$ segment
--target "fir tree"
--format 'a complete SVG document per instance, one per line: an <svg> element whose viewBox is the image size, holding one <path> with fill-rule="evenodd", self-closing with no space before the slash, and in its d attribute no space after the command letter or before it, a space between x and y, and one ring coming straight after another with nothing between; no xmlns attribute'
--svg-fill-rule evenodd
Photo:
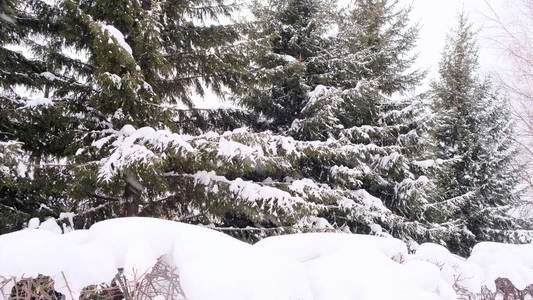
<svg viewBox="0 0 533 300"><path fill-rule="evenodd" d="M140 128L128 125L95 143L109 155L101 160L97 176L104 182L111 182L127 170L135 170L148 191L144 196L155 200L145 202L139 213L220 226L239 227L252 227L250 238L286 231L347 229L356 232L388 233L408 239L428 233L428 226L399 213L408 200L422 197L416 192L426 182L423 177L417 178L410 170L410 158L418 140L418 106L407 103L396 103L384 96L375 82L384 76L376 70L376 77L370 77L357 61L363 51L365 55L385 51L368 46L354 51L350 58L332 57L329 50L342 55L352 53L347 44L335 45L350 35L347 29L342 31L343 36L323 37L329 26L319 27L318 16L327 17L330 11L319 13L324 6L307 5L308 1L275 2L270 8L278 8L262 15L269 23L258 22L257 32L252 34L260 47L251 73L259 76L258 86L249 93L244 93L243 102L255 112L270 119L269 128L275 132L241 129L220 133L211 132L193 136L175 134L170 130L157 130L147 127ZM303 120L301 128L308 128L304 121L314 116L306 107L313 103L333 103L334 96L346 103L330 110L333 116L343 120L347 127L320 127L316 130L298 131L296 123ZM412 45L416 31L407 26L406 11L402 14L405 36L400 39L392 34L380 45L389 50L399 41ZM376 19L386 15L389 20L376 33L397 25L393 6L389 8L376 15ZM372 114L351 114L355 107L366 108L366 99L375 100ZM360 72L359 80L352 79L338 66L351 63L352 69L348 72ZM389 66L398 71L397 77L403 77L407 67ZM402 54L396 53L398 60L392 59L391 64L404 63ZM405 77L414 83L420 75L416 73ZM411 84L405 83L394 92L405 91ZM392 73L389 68L379 65L379 71ZM376 224L380 224L387 232L378 232ZM273 108L284 113L277 119ZM303 132L311 132L321 136L305 136ZM356 44L362 38L355 36L351 42ZM317 106L317 114L327 110ZM278 71L294 77L279 76ZM297 84L287 86L287 80ZM288 102L275 102L281 100L293 99ZM405 55L411 49L405 46ZM267 44L260 37L266 36Z"/></svg>
<svg viewBox="0 0 533 300"><path fill-rule="evenodd" d="M14 12L25 14L21 22L15 22L21 33L16 39L10 35L2 43L1 54L6 58L1 63L2 104L10 108L2 111L2 132L21 144L34 178L48 178L48 172L65 175L70 179L57 187L63 187L62 206L51 214L57 215L62 210L77 210L80 214L94 206L101 207L95 219L136 213L141 202L139 177L149 173L139 168L124 169L112 179L103 180L97 176L100 160L108 155L105 151L109 145L95 142L104 140L111 143L113 135L124 127L179 128L173 119L174 111L167 107L181 103L191 105L191 96L206 86L219 93L223 93L223 87L236 88L243 77L243 73L239 68L242 56L234 55L235 43L240 37L236 26L209 25L204 21L230 15L237 7L217 0L175 2L171 1L77 1L65 0L51 3L39 1L26 1L20 8L10 6ZM19 44L30 56L7 50L5 44ZM17 84L31 91L30 95L22 95L13 89ZM44 191L32 191L32 197L40 197L48 194L44 185ZM148 179L144 176L144 180L159 183L159 179ZM13 19L6 17L1 21Z"/></svg>
<svg viewBox="0 0 533 300"><path fill-rule="evenodd" d="M433 132L436 157L438 161L435 174L437 188L435 197L436 201L429 207L426 213L428 219L455 222L460 229L455 241L446 241L453 250L466 255L471 247L477 242L487 240L513 242L524 242L528 235L524 232L519 233L512 229L523 229L525 223L511 217L507 212L519 201L519 196L516 192L517 176L515 160L516 150L513 140L512 122L506 100L495 91L490 80L481 80L478 75L478 52L475 39L475 34L465 15L461 15L457 29L449 40L440 65L440 79L433 84L435 123Z"/></svg>
<svg viewBox="0 0 533 300"><path fill-rule="evenodd" d="M34 99L26 108L23 100L16 94L14 83L19 82L30 88L41 88L46 81L40 73L43 72L42 63L27 58L18 52L8 47L8 45L15 45L25 40L30 32L39 30L39 22L31 18L22 8L27 3L20 1L9 1L0 1L0 153L0 224L1 232L20 229L21 224L32 216L45 215L53 204L58 198L53 188L46 193L47 185L57 183L53 180L47 180L55 177L54 172L48 172L42 177L34 176L35 171L27 165L32 164L26 152L29 149L41 149L42 136L37 135L47 129L42 124L40 115L32 113L29 107L39 99ZM33 146L27 146L24 141L32 141ZM61 185L56 185L59 190Z"/></svg>
<svg viewBox="0 0 533 300"><path fill-rule="evenodd" d="M481 113L470 118L461 118L442 100L435 137L444 139L437 159L428 153L426 137L428 114L423 95L402 101L391 99L415 86L423 74L411 71L417 29L409 24L409 10L399 7L398 1L357 0L347 14L335 11L333 2L322 0L298 0L255 3L256 20L246 41L242 41L239 25L209 25L209 20L231 16L237 6L218 0L187 1L63 0L53 5L40 1L29 1L31 8L18 26L20 34L2 42L1 50L22 63L1 63L2 105L10 108L1 112L2 147L9 150L0 159L3 186L12 186L14 157L19 156L30 167L25 178L37 184L11 189L39 199L44 198L55 216L61 211L75 211L77 227L86 227L99 220L122 215L153 216L220 227L250 240L281 232L338 230L396 236L408 240L458 243L474 235L494 234L493 228L477 226L478 232L467 228L495 217L486 223L510 225L510 220L487 209L486 203L500 203L512 189L512 179L507 176L510 148L492 143L495 136L509 136L510 130L505 120L494 122L496 112L504 108L497 95L473 79L463 90L453 79L452 98L448 98L445 79L434 90L437 99L483 99L478 102L466 102ZM195 109L191 99L194 92L202 95L206 86L222 96L229 89L249 111L238 109L209 111ZM444 196L428 193L433 184L425 175L431 163L436 171L437 192L451 191ZM460 134L466 139L456 142L445 135L458 125L446 121L465 122ZM31 50L32 58L5 49L8 43L18 43ZM464 173L452 176L474 191L456 185L448 189L444 184L456 170ZM38 215L40 200L21 213L20 219ZM32 89L32 96L21 95L10 88L18 84ZM188 104L188 110L176 110L175 104ZM26 196L14 195L10 198L18 202ZM333 25L338 25L338 33L329 31ZM461 147L449 147L448 143L461 143ZM43 182L53 182L54 189L46 186ZM484 164L473 163L482 156ZM467 215L468 223L457 217Z"/></svg>
<svg viewBox="0 0 533 300"><path fill-rule="evenodd" d="M411 26L409 18L410 9L399 7L398 1L355 1L346 13L341 11L338 16L338 34L331 39L330 47L323 51L321 58L327 67L321 73L316 75L321 86L315 93L311 93L311 99L299 115L301 119L293 123L292 134L300 138L309 139L324 139L332 135L338 135L343 129L366 125L381 127L379 114L390 108L380 109L381 104L387 105L387 97L395 93L402 93L415 86L424 75L418 71L408 71L416 57L412 52L417 38L418 30L415 26Z"/></svg>
<svg viewBox="0 0 533 300"><path fill-rule="evenodd" d="M230 226L267 227L274 230L309 230L343 228L358 232L368 232L379 223L388 233L407 239L427 240L443 234L449 234L448 228L426 223L421 216L426 199L427 178L416 173L416 162L412 161L424 137L424 106L417 101L403 103L391 100L385 95L406 90L420 80L420 73L407 71L413 58L407 55L414 45L416 29L408 25L409 10L399 9L396 2L380 2L371 6L354 6L352 23L345 21L338 36L324 37L327 27L316 32L309 49L299 51L315 55L300 60L291 55L290 47L273 47L281 42L279 32L299 32L285 22L288 13L308 2L304 1L278 2L281 10L269 10L277 5L260 6L259 11L264 11L252 36L258 40L266 34L267 43L261 43L252 72L260 77L257 89L243 95L243 103L256 112L264 115L272 122L268 125L277 135L269 131L254 133L247 130L239 130L218 135L212 133L177 141L169 147L178 150L173 161L190 161L192 155L195 161L178 165L165 165L166 152L154 151L153 161L137 160L166 171L174 186L178 186L177 194L163 199L181 215L189 213L199 222ZM367 31L366 19L354 17L364 14L387 20L375 31ZM125 139L132 135L146 147L153 143L139 129L118 138ZM293 14L292 24L316 24L305 14ZM293 46L306 39L292 36L286 44ZM380 91L384 81L396 82L396 87ZM298 84L290 86L285 75L290 75ZM291 101L282 104L279 99ZM360 64L362 56L367 60ZM258 235L266 234L259 229ZM125 149L115 148L119 153ZM318 41L321 47L314 47ZM357 12L364 9L373 11Z"/></svg>
<svg viewBox="0 0 533 300"><path fill-rule="evenodd" d="M256 85L240 97L243 105L252 111L262 114L269 124L270 128L280 132L288 129L309 101L308 93L313 90L319 83L318 77L324 70L324 54L329 42L325 35L331 22L334 2L327 0L297 0L285 1L274 0L270 1L255 1L252 9L257 20L251 31L249 38L259 45L253 49L252 59L253 63L250 72L256 79Z"/></svg>
<svg viewBox="0 0 533 300"><path fill-rule="evenodd" d="M400 8L398 1L356 1L349 12L340 16L339 32L332 40L332 45L327 52L326 58L328 69L321 77L321 84L310 95L311 99L291 127L291 134L298 139L313 140L337 139L347 141L362 148L361 154L349 165L337 165L333 162L319 162L335 171L328 180L337 188L354 188L345 185L347 177L351 183L357 182L357 188L366 190L370 195L379 199L403 221L387 225L388 232L407 239L429 240L443 233L446 228L428 230L432 225L425 222L421 215L424 206L428 201L427 191L431 186L428 178L417 172L416 159L422 155L427 129L427 106L421 97L399 101L390 99L390 95L403 93L414 87L422 77L422 72L410 70L416 56L412 54L418 31L416 27L411 25L409 18L410 8ZM356 223L351 226L357 231L361 225Z"/></svg>

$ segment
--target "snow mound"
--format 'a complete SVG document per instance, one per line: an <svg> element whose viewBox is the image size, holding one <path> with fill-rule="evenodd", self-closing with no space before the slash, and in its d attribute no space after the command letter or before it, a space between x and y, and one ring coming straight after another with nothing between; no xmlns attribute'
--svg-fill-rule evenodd
<svg viewBox="0 0 533 300"><path fill-rule="evenodd" d="M409 260L414 261L424 261L432 264L438 266L442 277L450 286L455 285L465 289L474 294L480 294L484 286L492 291L496 290L495 281L500 278L509 279L516 288L523 291L527 286L533 284L533 244L517 245L505 244L489 242L484 242L476 245L473 249L470 257L466 259L460 257L452 254L445 248L439 245L427 243L420 245L416 252Z"/></svg>
<svg viewBox="0 0 533 300"><path fill-rule="evenodd" d="M401 299L456 299L455 291L440 277L438 268L434 265L421 262L402 264L408 255L406 245L401 241L396 239L362 235L327 233L313 233L291 235L268 238L261 241L253 246L263 251L280 255L284 255L303 264L307 272L315 300L329 299L348 300L356 299L360 300Z"/></svg>
<svg viewBox="0 0 533 300"><path fill-rule="evenodd" d="M150 271L159 260L176 269L186 300L210 300L215 296L220 300L297 300L325 300L436 299L445 300L458 298L457 292L468 291L469 296L479 294L483 286L495 291L495 279L507 278L520 290L533 283L533 245L509 245L494 243L479 243L468 259L456 256L440 245L426 243L419 246L414 254L409 254L405 243L395 238L339 233L311 233L271 237L251 245L204 227L151 218L123 218L99 222L87 230L62 231L52 218L41 223L38 219L29 220L28 229L0 236L0 279L36 277L40 274L49 276L54 280L56 290L70 298L78 298L83 287L110 282L121 268L128 280L135 280ZM13 285L0 285L0 297L7 295Z"/></svg>
<svg viewBox="0 0 533 300"><path fill-rule="evenodd" d="M509 279L517 288L521 290L525 289L528 285L533 284L533 244L515 245L488 242L484 242L476 245L473 249L471 255L467 261L472 264L479 266L484 274L483 283L491 289L495 289L494 281L499 277Z"/></svg>
<svg viewBox="0 0 533 300"><path fill-rule="evenodd" d="M187 299L211 299L216 294L219 300L313 299L302 267L297 263L281 257L271 256L263 257L251 246L221 233L197 226L150 218L127 218L104 221L96 224L86 231L75 231L61 235L45 230L29 229L0 236L0 277L35 277L39 274L50 275L54 281L57 290L65 295L70 295L69 286L72 291L73 297L77 298L82 288L89 285L110 282L117 272L117 268L123 268L128 278L148 272L160 256L175 266L180 277L182 287Z"/></svg>
<svg viewBox="0 0 533 300"><path fill-rule="evenodd" d="M362 251L368 250L377 251L389 258L396 261L400 261L407 256L407 247L403 242L397 239L344 233L306 233L272 237L264 239L253 246L269 253L274 253L278 255L286 256L291 259L302 262L308 261L314 259L340 251L351 250L356 254Z"/></svg>

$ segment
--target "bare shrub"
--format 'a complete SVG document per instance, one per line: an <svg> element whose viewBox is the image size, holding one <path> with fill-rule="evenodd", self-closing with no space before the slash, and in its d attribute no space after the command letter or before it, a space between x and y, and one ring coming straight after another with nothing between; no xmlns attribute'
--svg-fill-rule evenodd
<svg viewBox="0 0 533 300"><path fill-rule="evenodd" d="M163 299L182 300L186 299L185 295L181 286L180 279L176 269L166 263L160 258L151 270L142 274L137 275L135 274L133 279L127 279L122 268L120 268L111 283L94 285L86 287L82 290L79 298L85 300L93 300L108 299L117 300L121 299L132 300L144 300L153 299L157 297L162 297ZM69 295L64 295L56 291L53 280L49 277L40 275L36 278L24 278L20 279L10 278L0 278L0 289L3 291L6 286L14 285L8 295L3 295L5 299L14 300L53 300L74 299L71 291ZM70 290L67 282L67 290Z"/></svg>
<svg viewBox="0 0 533 300"><path fill-rule="evenodd" d="M13 285L8 295L4 295L4 298L12 300L24 300L28 299L35 300L33 299L54 300L65 299L65 296L55 290L54 281L48 276L39 275L37 278L23 278L17 281L14 278L6 279L0 282L0 287L4 287L9 284Z"/></svg>
<svg viewBox="0 0 533 300"><path fill-rule="evenodd" d="M533 297L533 284L529 285L523 290L519 290L509 279L505 278L499 278L495 280L496 291L492 291L486 286L482 288L480 293L474 293L470 291L461 284L462 279L460 276L456 276L455 278L453 287L457 294L458 299L465 300L525 300L527 296Z"/></svg>

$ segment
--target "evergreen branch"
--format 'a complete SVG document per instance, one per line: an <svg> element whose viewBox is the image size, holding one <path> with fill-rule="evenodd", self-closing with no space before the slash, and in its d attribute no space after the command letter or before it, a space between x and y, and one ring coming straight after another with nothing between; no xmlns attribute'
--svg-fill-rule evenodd
<svg viewBox="0 0 533 300"><path fill-rule="evenodd" d="M292 226L283 226L267 228L251 227L242 228L234 227L224 227L206 226L207 228L218 231L225 232L272 232L287 231L310 232L338 232L338 229L328 228L320 228L322 229L314 228L307 228Z"/></svg>
<svg viewBox="0 0 533 300"><path fill-rule="evenodd" d="M257 44L257 41L251 40L241 40L234 43L228 44L218 45L220 46L206 48L201 51L204 53L199 53L200 50L190 51L175 52L168 54L161 55L166 59L172 58L181 59L188 56L199 57L210 56L214 57L218 56L212 52L216 51L227 50L231 50L232 55L235 51L235 47L239 47L246 48L250 44Z"/></svg>
<svg viewBox="0 0 533 300"><path fill-rule="evenodd" d="M242 2L232 2L234 3L226 4L211 5L197 6L186 6L185 9L190 10L208 10L226 8L238 8L244 6L244 3Z"/></svg>
<svg viewBox="0 0 533 300"><path fill-rule="evenodd" d="M451 204L455 205L459 203L468 201L468 198L470 198L474 196L478 190L479 189L471 191L470 191L462 195L451 198L443 201L439 201L437 202L424 205L425 206L423 207L430 208L447 205L447 204Z"/></svg>
<svg viewBox="0 0 533 300"><path fill-rule="evenodd" d="M0 207L4 208L18 214L22 214L26 216L30 216L31 215L27 213L13 207L5 205L1 203L0 202Z"/></svg>
<svg viewBox="0 0 533 300"><path fill-rule="evenodd" d="M92 197L96 198L100 200L103 200L117 202L122 202L123 200L124 199L113 197L108 196L104 195L100 195L95 193L89 193L88 195Z"/></svg>
<svg viewBox="0 0 533 300"><path fill-rule="evenodd" d="M199 214L193 214L186 216L181 217L176 221L181 222L186 222L194 219L198 219L198 218L206 216L206 213L203 213Z"/></svg>

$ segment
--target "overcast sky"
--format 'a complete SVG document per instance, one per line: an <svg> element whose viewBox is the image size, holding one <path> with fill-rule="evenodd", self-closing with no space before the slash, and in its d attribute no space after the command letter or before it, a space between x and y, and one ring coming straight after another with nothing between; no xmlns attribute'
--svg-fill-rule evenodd
<svg viewBox="0 0 533 300"><path fill-rule="evenodd" d="M436 72L442 51L444 47L447 35L456 24L458 14L464 9L474 26L479 32L480 63L482 72L487 73L491 73L505 68L506 64L494 39L494 22L490 19L493 15L487 1L503 18L510 13L512 0L478 0L402 0L406 6L412 3L413 7L412 19L420 24L421 28L418 49L419 56L418 65L421 68L427 68L430 72L428 80L436 76Z"/></svg>

